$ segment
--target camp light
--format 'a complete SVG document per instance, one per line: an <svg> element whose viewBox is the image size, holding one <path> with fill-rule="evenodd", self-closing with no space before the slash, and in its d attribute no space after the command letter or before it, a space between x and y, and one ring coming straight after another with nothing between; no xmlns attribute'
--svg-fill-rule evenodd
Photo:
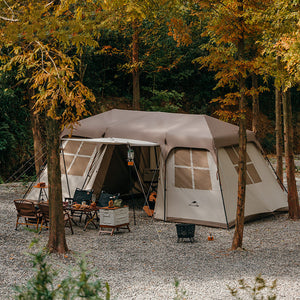
<svg viewBox="0 0 300 300"><path fill-rule="evenodd" d="M133 149L129 147L128 149L127 156L128 166L133 166L134 162L134 151Z"/></svg>

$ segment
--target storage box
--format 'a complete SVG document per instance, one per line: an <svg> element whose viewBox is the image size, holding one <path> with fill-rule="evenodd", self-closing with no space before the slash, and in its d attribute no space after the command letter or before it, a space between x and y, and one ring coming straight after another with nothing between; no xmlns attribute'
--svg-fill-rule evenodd
<svg viewBox="0 0 300 300"><path fill-rule="evenodd" d="M185 238L189 238L190 242L194 242L195 224L176 224L177 236L178 238L177 242L184 239Z"/></svg>
<svg viewBox="0 0 300 300"><path fill-rule="evenodd" d="M129 208L127 205L126 207L116 208L101 208L100 211L100 227L101 225L112 226L116 226L129 223Z"/></svg>

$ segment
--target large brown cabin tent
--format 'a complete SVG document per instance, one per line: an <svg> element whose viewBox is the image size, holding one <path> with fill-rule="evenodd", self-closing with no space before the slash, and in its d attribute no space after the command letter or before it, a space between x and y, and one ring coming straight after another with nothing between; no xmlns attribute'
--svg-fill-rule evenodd
<svg viewBox="0 0 300 300"><path fill-rule="evenodd" d="M132 147L137 154L135 158L138 173L144 174L149 170L154 170L159 164L159 174L157 188L157 198L154 217L161 220L201 224L228 228L234 224L236 212L237 191L238 135L239 127L205 115L197 115L170 113L121 110L114 109L85 119L80 121L69 138L70 131L66 130L61 135L63 140L62 171L63 195L74 194L75 187L93 188L97 197L102 189L110 184L110 189L122 192L128 185L128 168L126 164L126 152L128 146ZM263 157L260 146L253 132L247 130L247 181L245 215L246 218L273 212L287 207L287 195L278 182L275 175ZM141 176L136 176L134 186L137 187ZM43 181L47 181L45 173Z"/></svg>

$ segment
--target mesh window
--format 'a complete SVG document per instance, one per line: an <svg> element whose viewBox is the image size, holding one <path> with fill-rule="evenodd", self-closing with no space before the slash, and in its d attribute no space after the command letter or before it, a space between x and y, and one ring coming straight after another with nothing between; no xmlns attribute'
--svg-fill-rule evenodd
<svg viewBox="0 0 300 300"><path fill-rule="evenodd" d="M72 155L64 155L64 157L61 153L60 157L60 161L61 173L64 174L65 174L65 167L66 169L67 171L70 166L74 158L74 156Z"/></svg>
<svg viewBox="0 0 300 300"><path fill-rule="evenodd" d="M175 165L184 166L186 166L190 167L191 165L190 155L190 151L186 149L176 149L175 152Z"/></svg>
<svg viewBox="0 0 300 300"><path fill-rule="evenodd" d="M247 169L246 174L246 184L248 185L257 183L262 182L261 178L258 173L247 152L246 154L246 165ZM238 174L238 147L226 147L225 149L230 159L233 164L236 171Z"/></svg>
<svg viewBox="0 0 300 300"><path fill-rule="evenodd" d="M248 185L253 184L253 183L247 171L246 174L246 184ZM235 169L238 175L238 166L235 166ZM248 170L248 166L247 164L247 168Z"/></svg>
<svg viewBox="0 0 300 300"><path fill-rule="evenodd" d="M262 181L254 165L251 163L252 164L247 164L247 171L250 176L255 184L256 183L262 182Z"/></svg>
<svg viewBox="0 0 300 300"><path fill-rule="evenodd" d="M76 157L76 158L71 168L68 173L69 175L82 176L83 176L88 164L90 160L90 158L88 157Z"/></svg>
<svg viewBox="0 0 300 300"><path fill-rule="evenodd" d="M211 180L210 178L210 174L209 170L206 170L194 169L194 175L195 189L204 190L212 190Z"/></svg>
<svg viewBox="0 0 300 300"><path fill-rule="evenodd" d="M234 165L238 164L238 156L237 154L232 147L228 148L230 147L226 147L225 149L231 161Z"/></svg>
<svg viewBox="0 0 300 300"><path fill-rule="evenodd" d="M86 142L84 143L83 143L78 153L80 155L85 155L90 156L92 155L94 150L96 146L96 144L94 143Z"/></svg>
<svg viewBox="0 0 300 300"><path fill-rule="evenodd" d="M192 150L193 167L209 168L208 162L207 151L199 150Z"/></svg>
<svg viewBox="0 0 300 300"><path fill-rule="evenodd" d="M175 154L175 186L179 188L195 189L206 190L211 190L212 188L208 160L208 151L204 150L194 149L176 149Z"/></svg>
<svg viewBox="0 0 300 300"><path fill-rule="evenodd" d="M239 159L238 148L237 146L233 147L226 147L225 149L231 161L234 165L238 164ZM246 154L246 163L251 162L251 160L247 152Z"/></svg>
<svg viewBox="0 0 300 300"><path fill-rule="evenodd" d="M175 186L179 188L186 188L191 189L193 188L192 181L192 173L190 168L183 168L175 167Z"/></svg>
<svg viewBox="0 0 300 300"><path fill-rule="evenodd" d="M64 148L64 153L76 154L81 143L80 141L67 141L67 143Z"/></svg>

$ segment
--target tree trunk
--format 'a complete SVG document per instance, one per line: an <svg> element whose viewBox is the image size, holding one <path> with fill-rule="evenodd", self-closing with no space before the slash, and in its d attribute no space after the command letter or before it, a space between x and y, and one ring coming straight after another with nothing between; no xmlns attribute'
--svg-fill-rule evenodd
<svg viewBox="0 0 300 300"><path fill-rule="evenodd" d="M133 30L132 41L132 60L133 68L132 72L133 84L133 108L136 110L140 110L140 84L139 79L140 75L139 66L139 25L137 21L134 21L132 26Z"/></svg>
<svg viewBox="0 0 300 300"><path fill-rule="evenodd" d="M246 86L246 81L242 74L240 74L239 83L240 96L239 109L240 113L239 128L239 152L238 175L238 194L236 216L234 237L232 243L232 251L242 247L244 224L245 198L246 196L246 146L247 142L246 127L246 98L245 94ZM242 30L238 43L238 60L244 60L245 44L244 33ZM241 14L243 13L243 0L238 0L238 9ZM242 17L239 18L240 26L244 22Z"/></svg>
<svg viewBox="0 0 300 300"><path fill-rule="evenodd" d="M257 75L254 73L253 72L251 76L252 78L252 86L254 90L255 88L255 92L252 97L252 102L253 100L252 107L252 114L253 112L252 121L252 130L256 135L258 131L259 115L259 101L258 88L258 84Z"/></svg>
<svg viewBox="0 0 300 300"><path fill-rule="evenodd" d="M245 111L246 105L245 92L244 94L245 88L245 80L241 78L240 87L241 93L241 97L239 106L241 117L240 115L239 128L239 153L238 176L238 193L237 206L235 226L235 230L232 245L232 250L236 250L238 248L242 248L243 235L244 223L245 199L246 195L246 146L247 142L246 129L246 120Z"/></svg>
<svg viewBox="0 0 300 300"><path fill-rule="evenodd" d="M285 153L286 171L288 190L288 195L289 217L292 219L300 219L300 210L297 189L295 177L295 168L293 150L293 133L292 126L291 101L289 92L284 92L282 100L283 104L284 136Z"/></svg>
<svg viewBox="0 0 300 300"><path fill-rule="evenodd" d="M45 153L44 148L45 142L43 138L42 131L43 124L40 121L40 115L34 113L34 106L35 102L32 98L34 92L33 90L29 88L28 90L29 104L30 109L31 127L33 135L34 152L34 156L36 175L38 175L45 161L44 154Z"/></svg>
<svg viewBox="0 0 300 300"><path fill-rule="evenodd" d="M275 108L276 124L275 128L276 140L276 157L277 163L276 172L282 184L283 180L283 147L282 126L282 101L281 92L279 88L275 86Z"/></svg>
<svg viewBox="0 0 300 300"><path fill-rule="evenodd" d="M68 249L66 242L64 221L62 199L61 174L60 167L60 154L59 150L60 144L60 140L59 136L60 132L59 125L57 121L50 118L47 118L47 153L48 179L49 201L49 205L50 227L49 238L47 246L50 252L55 253L66 253Z"/></svg>

